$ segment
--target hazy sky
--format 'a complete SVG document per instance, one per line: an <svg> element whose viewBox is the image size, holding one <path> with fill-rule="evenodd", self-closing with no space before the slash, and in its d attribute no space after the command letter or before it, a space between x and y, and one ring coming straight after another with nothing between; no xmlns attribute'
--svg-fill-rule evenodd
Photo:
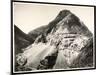
<svg viewBox="0 0 100 75"><path fill-rule="evenodd" d="M14 11L14 17L13 15L14 19L14 24L18 26L20 29L26 33L28 33L30 31L43 25L46 25L56 17L61 10L65 9L69 10L81 19L81 21L83 21L85 25L89 28L89 30L93 32L94 30L94 8L92 7L76 6L62 5L58 5L44 4L28 3L23 3L15 2L14 5L14 9L13 13Z"/></svg>

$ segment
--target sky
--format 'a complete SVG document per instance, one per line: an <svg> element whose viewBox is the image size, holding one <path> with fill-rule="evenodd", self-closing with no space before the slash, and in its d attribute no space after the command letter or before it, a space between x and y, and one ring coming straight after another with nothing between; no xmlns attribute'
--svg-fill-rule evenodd
<svg viewBox="0 0 100 75"><path fill-rule="evenodd" d="M18 2L14 2L13 15L13 23L20 28L23 32L28 33L32 30L33 30L39 27L44 25L48 25L49 23L50 22L55 19L55 18L58 14L60 11L65 9L69 10L73 13L80 18L81 22L82 20L83 22L89 29L93 34L94 28L94 8L92 7L76 6L66 5L62 5L46 4L30 3L24 3Z"/></svg>

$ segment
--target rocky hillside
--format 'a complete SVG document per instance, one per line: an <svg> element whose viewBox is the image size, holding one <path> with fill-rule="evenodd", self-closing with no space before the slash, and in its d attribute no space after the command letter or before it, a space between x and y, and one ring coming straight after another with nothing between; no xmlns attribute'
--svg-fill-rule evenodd
<svg viewBox="0 0 100 75"><path fill-rule="evenodd" d="M15 52L16 54L21 53L24 51L20 50L28 46L33 43L33 39L28 35L26 34L15 25L14 26L14 31L15 37L14 35L15 43Z"/></svg>
<svg viewBox="0 0 100 75"><path fill-rule="evenodd" d="M22 54L20 54L22 61L19 61L19 60L19 56L17 55L18 57L15 59L18 59L16 62L20 65L17 67L17 71L22 70L36 70L53 69L65 69L78 68L91 67L95 66L93 64L93 36L91 32L89 30L79 18L74 14L68 10L62 10L54 20L47 25L36 29L32 31L27 35L31 36L34 40L34 43L31 45L31 48L28 48L29 46L27 48ZM26 63L24 62L27 61Z"/></svg>

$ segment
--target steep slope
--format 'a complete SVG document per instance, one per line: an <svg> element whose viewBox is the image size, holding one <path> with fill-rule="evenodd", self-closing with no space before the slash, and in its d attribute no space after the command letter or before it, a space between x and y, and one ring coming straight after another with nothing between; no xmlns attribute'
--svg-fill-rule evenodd
<svg viewBox="0 0 100 75"><path fill-rule="evenodd" d="M32 37L34 41L39 35L43 34L41 35L47 36L47 34L51 32L52 29L56 27L56 24L60 21L71 12L68 10L64 10L60 12L56 18L47 25L43 26L40 27L34 30L30 31L28 35Z"/></svg>
<svg viewBox="0 0 100 75"><path fill-rule="evenodd" d="M33 30L28 33L29 36L32 37L33 40L35 41L35 40L39 35L44 33L45 31L46 33L46 29L49 27L45 26L43 26L38 28L34 30Z"/></svg>
<svg viewBox="0 0 100 75"><path fill-rule="evenodd" d="M33 41L31 37L30 37L22 31L15 25L14 26L14 30L15 36L14 34L15 44L15 54L17 54L22 52L24 51L20 50L28 46L33 43Z"/></svg>

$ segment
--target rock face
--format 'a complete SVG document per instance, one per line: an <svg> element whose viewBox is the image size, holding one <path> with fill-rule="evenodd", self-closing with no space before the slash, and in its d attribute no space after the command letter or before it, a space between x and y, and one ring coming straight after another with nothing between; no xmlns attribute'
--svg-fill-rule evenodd
<svg viewBox="0 0 100 75"><path fill-rule="evenodd" d="M26 55L25 57L27 58L27 62L24 67L31 67L31 70L36 69L55 69L65 69L78 68L91 67L95 66L93 64L93 36L92 34L80 19L68 10L62 10L54 20L47 25L43 27L38 28L30 32L28 35L34 38L34 42L31 49L26 49L28 50L22 53L23 56ZM41 48L36 50L34 50L38 47L40 47L39 44L41 44ZM34 55L35 51L37 52L37 55ZM31 53L29 52L33 52L33 54ZM33 36L36 35L36 37ZM38 45L36 46L34 45Z"/></svg>

